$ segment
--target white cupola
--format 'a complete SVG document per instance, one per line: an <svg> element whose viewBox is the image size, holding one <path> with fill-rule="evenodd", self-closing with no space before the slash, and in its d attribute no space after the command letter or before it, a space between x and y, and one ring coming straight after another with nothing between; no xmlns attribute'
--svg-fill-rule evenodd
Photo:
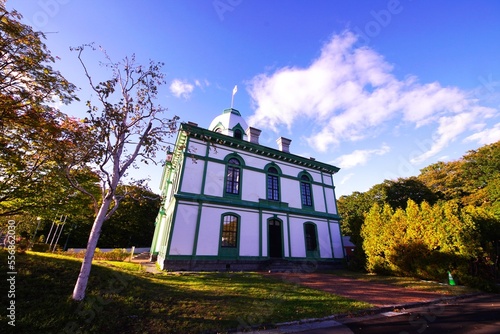
<svg viewBox="0 0 500 334"><path fill-rule="evenodd" d="M224 110L222 114L213 119L208 129L217 132L233 137L244 140L247 140L247 134L246 134L248 127L247 123L241 115L239 111L233 108L229 108Z"/></svg>

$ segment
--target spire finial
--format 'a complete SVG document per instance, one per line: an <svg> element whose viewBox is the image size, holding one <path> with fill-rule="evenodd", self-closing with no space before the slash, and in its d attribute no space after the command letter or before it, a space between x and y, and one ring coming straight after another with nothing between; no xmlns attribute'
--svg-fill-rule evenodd
<svg viewBox="0 0 500 334"><path fill-rule="evenodd" d="M235 85L233 89L232 96L231 105L231 109L233 108L234 98L235 95L237 91L237 85Z"/></svg>

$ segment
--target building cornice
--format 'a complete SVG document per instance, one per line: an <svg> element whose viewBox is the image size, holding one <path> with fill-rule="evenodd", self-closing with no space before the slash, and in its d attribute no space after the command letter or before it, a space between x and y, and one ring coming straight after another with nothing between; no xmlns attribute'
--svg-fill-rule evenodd
<svg viewBox="0 0 500 334"><path fill-rule="evenodd" d="M279 160L312 169L331 174L337 173L341 168L311 159L306 158L293 154L285 152L258 144L239 139L206 129L187 123L182 123L179 130L180 132L184 132L187 136L209 142L215 146L220 145L237 149Z"/></svg>

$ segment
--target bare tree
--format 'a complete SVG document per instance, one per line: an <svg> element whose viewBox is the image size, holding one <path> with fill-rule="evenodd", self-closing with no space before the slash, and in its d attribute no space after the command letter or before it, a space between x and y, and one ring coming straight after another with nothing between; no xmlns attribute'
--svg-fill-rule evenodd
<svg viewBox="0 0 500 334"><path fill-rule="evenodd" d="M89 48L95 50L91 44L72 49L78 53L78 58L83 68L91 88L96 95L96 105L87 100L89 116L83 121L87 129L86 135L75 139L75 149L67 154L69 162L66 166L66 175L72 186L93 198L95 217L88 241L86 254L73 292L73 300L84 299L94 254L103 224L117 209L125 194L118 192L118 187L127 170L137 161L157 163L156 152L163 149L167 139L176 132L178 116L168 119L164 117L165 109L155 104L159 86L165 83L161 68L163 64L150 61L149 65L145 67L136 64L134 56L117 63L111 61L110 57L104 52L105 62L100 64L111 70L113 76L109 80L97 83L94 82L82 57L85 50ZM97 195L84 188L73 175L73 171L84 166L91 166L98 173L101 184L101 194Z"/></svg>

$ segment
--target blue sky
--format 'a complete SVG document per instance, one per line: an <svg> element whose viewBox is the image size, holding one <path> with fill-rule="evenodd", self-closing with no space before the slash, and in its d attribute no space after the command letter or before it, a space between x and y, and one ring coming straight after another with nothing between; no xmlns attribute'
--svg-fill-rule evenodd
<svg viewBox="0 0 500 334"><path fill-rule="evenodd" d="M363 191L384 180L417 175L422 168L432 163L458 159L469 150L500 140L500 1L339 1L189 0L177 1L155 0L146 1L116 0L8 0L7 7L17 9L24 17L24 21L47 35L46 43L53 55L61 58L55 66L69 80L82 88L78 96L84 101L91 97L75 54L68 47L93 42L104 47L112 58L117 60L135 53L139 61L144 63L151 59L164 62L167 82L158 102L183 121L194 121L204 128L230 104L233 87L239 85L233 104L251 125L262 130L260 143L270 147L277 147L275 141L280 135L292 139L291 152L341 167L335 178L337 196ZM162 166L140 168L140 176L149 175L151 188L157 192ZM69 114L84 117L85 108L82 104L60 107ZM93 65L96 60L89 54L88 62ZM103 74L96 66L90 68L98 73Z"/></svg>

